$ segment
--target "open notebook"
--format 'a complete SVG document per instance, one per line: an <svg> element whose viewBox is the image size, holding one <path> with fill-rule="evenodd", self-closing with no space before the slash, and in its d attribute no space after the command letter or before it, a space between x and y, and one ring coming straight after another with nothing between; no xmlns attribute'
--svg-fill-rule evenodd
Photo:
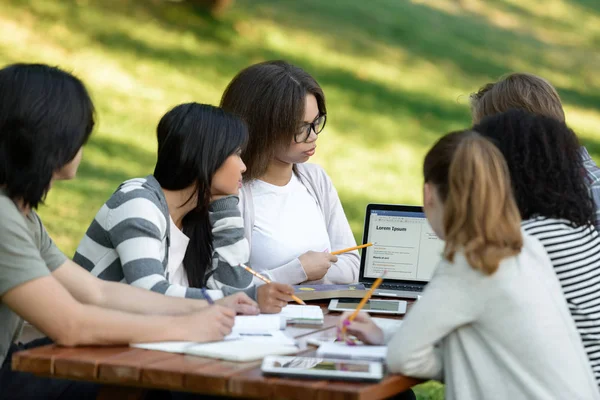
<svg viewBox="0 0 600 400"><path fill-rule="evenodd" d="M160 342L131 344L131 347L175 353L182 353L234 361L247 361L260 359L268 355L282 355L294 353L298 351L295 340L287 336L282 330L286 325L286 318L278 314L273 315L243 316L237 316L231 333L223 341L208 343L186 342Z"/></svg>

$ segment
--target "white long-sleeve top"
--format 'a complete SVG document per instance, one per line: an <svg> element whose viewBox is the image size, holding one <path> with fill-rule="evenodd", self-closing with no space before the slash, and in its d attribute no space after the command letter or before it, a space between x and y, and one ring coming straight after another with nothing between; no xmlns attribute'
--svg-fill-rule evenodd
<svg viewBox="0 0 600 400"><path fill-rule="evenodd" d="M308 248L305 250L322 251L333 251L356 246L356 242L336 190L331 180L323 169L315 164L304 163L295 165L297 177L308 193L315 201L324 224L330 245L330 249ZM322 280L311 283L328 284L349 284L358 282L360 258L358 251L353 251L338 255L338 261L332 265ZM250 265L255 269L277 282L292 284L298 284L306 281L307 277L296 253L290 254L288 262L274 268L265 269L260 265ZM240 192L240 201L239 206L244 222L245 236L252 249L253 232L256 223L255 208L252 190L252 182L244 184ZM310 231L310 226L306 226L301 230L305 232ZM260 284L263 283L255 279L255 283ZM297 213L302 214L303 210L299 209ZM308 220L304 223L310 224L312 220Z"/></svg>
<svg viewBox="0 0 600 400"><path fill-rule="evenodd" d="M579 335L568 310L564 296L547 254L538 240L524 234L524 245L520 254L503 260L495 274L487 276L472 268L462 254L457 254L453 263L442 261L419 301L414 304L400 328L389 341L387 362L391 371L414 377L444 380L446 384L446 398L463 400L492 399L600 399L600 395Z"/></svg>

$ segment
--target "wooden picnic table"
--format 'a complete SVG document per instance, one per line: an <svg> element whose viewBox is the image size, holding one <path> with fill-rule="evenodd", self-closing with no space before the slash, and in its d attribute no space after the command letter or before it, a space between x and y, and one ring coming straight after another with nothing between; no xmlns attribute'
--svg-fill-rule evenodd
<svg viewBox="0 0 600 400"><path fill-rule="evenodd" d="M364 400L384 399L402 392L419 383L419 380L398 375L388 375L379 383L346 382L342 381L311 379L297 379L262 376L260 361L242 363L126 347L87 347L67 348L51 345L15 353L13 357L13 369L42 376L93 382L105 385L97 398L114 400L142 398L145 389L162 389L191 392L200 394L248 398ZM316 349L305 342L311 337L335 334L335 326L340 313L329 313L325 306L325 323L321 326L292 325L287 327L286 333L298 341L302 350L297 354L307 356L313 355Z"/></svg>

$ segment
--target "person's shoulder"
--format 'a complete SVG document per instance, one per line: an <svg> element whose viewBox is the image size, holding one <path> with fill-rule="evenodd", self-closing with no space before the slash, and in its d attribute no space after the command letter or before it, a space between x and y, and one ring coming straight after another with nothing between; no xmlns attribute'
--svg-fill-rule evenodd
<svg viewBox="0 0 600 400"><path fill-rule="evenodd" d="M6 195L3 191L0 191L0 221L2 221L1 225L5 225L8 223L14 223L16 222L21 223L25 223L25 219L12 199Z"/></svg>
<svg viewBox="0 0 600 400"><path fill-rule="evenodd" d="M571 234L572 233L581 230L581 228L574 226L569 220L552 218L542 216L538 216L522 221L521 226L522 232L533 237L545 238L554 237Z"/></svg>
<svg viewBox="0 0 600 400"><path fill-rule="evenodd" d="M11 199L2 192L0 192L0 222L0 240L3 240L2 237L13 236L18 231L29 231L30 229L27 225L25 218L16 205ZM28 216L37 224L41 225L39 218L33 209Z"/></svg>
<svg viewBox="0 0 600 400"><path fill-rule="evenodd" d="M316 175L327 175L327 174L324 169L324 168L317 164L311 163L304 163L300 164L296 164L296 168L299 172L307 174Z"/></svg>
<svg viewBox="0 0 600 400"><path fill-rule="evenodd" d="M533 235L527 232L522 229L522 233L523 243L520 254L518 255L525 254L529 254L535 256L533 257L547 258L547 253L541 241Z"/></svg>
<svg viewBox="0 0 600 400"><path fill-rule="evenodd" d="M136 178L128 180L122 183L107 201L106 205L110 210L118 207L129 201L136 199L146 199L157 205L159 209L162 209L161 193L159 193L160 188L156 188L152 181L150 181L148 177L144 178Z"/></svg>
<svg viewBox="0 0 600 400"><path fill-rule="evenodd" d="M331 180L324 168L317 164L309 163L295 164L299 175L303 178L308 179L312 182L318 184L330 184Z"/></svg>

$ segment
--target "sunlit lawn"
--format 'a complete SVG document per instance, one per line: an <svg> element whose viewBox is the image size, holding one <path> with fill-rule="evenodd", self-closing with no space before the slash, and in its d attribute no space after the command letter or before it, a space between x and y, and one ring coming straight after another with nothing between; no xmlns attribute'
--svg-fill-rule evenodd
<svg viewBox="0 0 600 400"><path fill-rule="evenodd" d="M117 0L107 1L34 0L30 1L5 0L0 7L0 63L36 61L59 65L84 78L91 90L98 109L98 129L87 147L78 180L56 184L41 212L49 231L65 253L72 254L95 212L122 180L151 173L155 153L154 129L161 115L176 103L195 101L216 104L228 81L245 65L268 59L285 58L309 70L323 86L328 100L328 125L321 137L315 160L326 168L339 191L354 232L359 239L364 211L367 202L409 203L418 204L421 200L421 161L426 150L440 134L469 125L468 95L486 82L510 71L528 71L545 76L556 85L565 103L568 121L583 139L593 156L600 160L600 4L597 0L547 0L542 7L534 0L477 1L471 0L404 1L320 0L240 0L218 21L182 2ZM419 390L420 398L440 398L442 388L428 384Z"/></svg>

